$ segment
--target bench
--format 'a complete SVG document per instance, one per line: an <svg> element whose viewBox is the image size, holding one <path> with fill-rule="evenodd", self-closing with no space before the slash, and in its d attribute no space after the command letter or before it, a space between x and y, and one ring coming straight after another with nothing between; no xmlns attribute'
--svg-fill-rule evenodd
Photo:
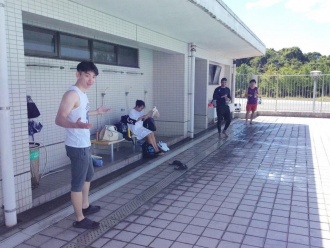
<svg viewBox="0 0 330 248"><path fill-rule="evenodd" d="M109 141L97 140L93 139L95 140L91 140L91 144L93 145L92 150L93 154L94 152L94 146L97 145L106 146L110 146L110 152L111 160L115 159L114 158L114 144L120 143L121 142L126 140L124 139L122 139L114 141Z"/></svg>

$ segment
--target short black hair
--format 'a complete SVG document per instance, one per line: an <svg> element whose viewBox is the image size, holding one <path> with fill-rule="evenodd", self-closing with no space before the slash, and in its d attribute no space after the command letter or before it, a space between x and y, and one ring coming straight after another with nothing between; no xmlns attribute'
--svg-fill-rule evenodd
<svg viewBox="0 0 330 248"><path fill-rule="evenodd" d="M98 69L93 62L89 61L84 61L80 62L77 66L77 71L80 72L84 72L86 73L90 71L93 71L96 76L99 74Z"/></svg>
<svg viewBox="0 0 330 248"><path fill-rule="evenodd" d="M256 83L256 80L255 79L251 79L249 83Z"/></svg>
<svg viewBox="0 0 330 248"><path fill-rule="evenodd" d="M226 81L227 81L227 77L226 79L225 77L221 79L221 82Z"/></svg>
<svg viewBox="0 0 330 248"><path fill-rule="evenodd" d="M136 100L136 107L141 107L141 106L145 107L145 102L141 100Z"/></svg>

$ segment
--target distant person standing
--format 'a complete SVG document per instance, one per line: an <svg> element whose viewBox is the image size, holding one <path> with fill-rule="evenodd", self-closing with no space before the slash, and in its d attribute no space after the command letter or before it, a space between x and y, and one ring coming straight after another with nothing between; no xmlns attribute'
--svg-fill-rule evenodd
<svg viewBox="0 0 330 248"><path fill-rule="evenodd" d="M255 79L251 79L249 83L249 86L247 90L246 91L247 102L246 109L246 114L245 118L246 120L246 124L248 124L248 117L250 112L252 112L250 118L250 124L252 124L252 119L253 121L254 114L257 109L258 99L258 89L256 86L256 81Z"/></svg>
<svg viewBox="0 0 330 248"><path fill-rule="evenodd" d="M220 139L221 137L221 126L223 118L225 120L225 124L224 128L222 132L227 138L228 136L226 132L231 122L231 116L230 109L228 105L228 104L231 100L230 90L227 86L226 88L227 79L222 77L221 81L221 85L214 90L212 102L216 100L216 108L218 121L217 122L217 126L219 137Z"/></svg>
<svg viewBox="0 0 330 248"><path fill-rule="evenodd" d="M89 61L83 61L77 65L76 77L77 81L74 85L70 86L64 95L60 104L55 121L57 125L66 128L66 133L65 146L67 155L71 161L71 199L75 214L76 221L72 225L77 228L92 229L99 227L99 223L84 217L100 211L100 206L94 206L90 204L88 199L90 184L94 174L90 149L91 144L90 139L90 129L93 125L89 121L89 116L106 113L111 110L102 106L91 112L89 101L86 92L95 82L98 70L94 63Z"/></svg>

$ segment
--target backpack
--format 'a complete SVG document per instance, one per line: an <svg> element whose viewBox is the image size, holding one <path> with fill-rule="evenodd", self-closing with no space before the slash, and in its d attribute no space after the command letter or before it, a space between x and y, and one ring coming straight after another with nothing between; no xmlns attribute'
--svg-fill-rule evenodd
<svg viewBox="0 0 330 248"><path fill-rule="evenodd" d="M156 151L155 150L152 145L146 142L145 141L142 145L142 152L143 158L153 158L157 157Z"/></svg>

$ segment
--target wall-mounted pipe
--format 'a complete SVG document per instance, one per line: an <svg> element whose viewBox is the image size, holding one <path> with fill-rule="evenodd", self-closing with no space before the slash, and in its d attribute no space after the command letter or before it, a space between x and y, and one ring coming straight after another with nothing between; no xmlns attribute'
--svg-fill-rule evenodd
<svg viewBox="0 0 330 248"><path fill-rule="evenodd" d="M127 71L126 74L139 75L143 75L143 73L139 72L133 72Z"/></svg>
<svg viewBox="0 0 330 248"><path fill-rule="evenodd" d="M195 91L195 61L196 45L193 43L189 43L189 60L188 58L189 64L189 78L188 76L190 83L189 81L190 89L190 105L191 103L190 109L191 113L190 111L191 118L190 116L190 138L194 138L194 114Z"/></svg>
<svg viewBox="0 0 330 248"><path fill-rule="evenodd" d="M9 94L8 77L7 52L5 20L5 7L4 0L0 0L0 65L0 89L1 87L0 95L0 138L0 156L1 158L0 163L2 175L2 180L3 200L5 219L5 224L8 228L17 224L15 183L14 176L14 169L12 149L11 125L10 118Z"/></svg>
<svg viewBox="0 0 330 248"><path fill-rule="evenodd" d="M124 71L112 70L102 70L102 72L106 72L115 73L122 73L120 74L126 73Z"/></svg>
<svg viewBox="0 0 330 248"><path fill-rule="evenodd" d="M30 67L42 67L51 68L55 68L64 69L64 67L62 66L58 66L48 65L34 64L28 64L25 66Z"/></svg>

